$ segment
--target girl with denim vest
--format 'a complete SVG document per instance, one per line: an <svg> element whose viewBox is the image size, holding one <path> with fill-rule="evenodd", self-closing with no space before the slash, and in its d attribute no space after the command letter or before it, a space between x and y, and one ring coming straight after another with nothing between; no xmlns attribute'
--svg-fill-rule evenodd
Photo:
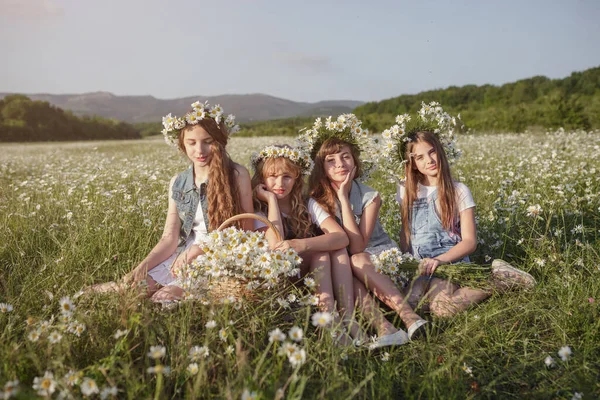
<svg viewBox="0 0 600 400"><path fill-rule="evenodd" d="M310 178L311 195L330 213L334 215L347 234L350 242L348 249L351 255L351 264L355 278L354 281L355 295L365 309L372 310L372 317L379 332L379 337L371 347L374 348L387 345L400 345L423 334L425 321L420 318L406 302L403 294L389 277L376 271L370 257L383 251L397 246L382 228L379 219L379 210L381 206L381 199L377 191L357 180L361 175L360 151L357 145L339 138L333 137L323 142L315 156L315 168ZM378 297L397 313L408 328L408 333L396 328L383 317L368 294L367 287L376 293Z"/></svg>
<svg viewBox="0 0 600 400"><path fill-rule="evenodd" d="M344 328L349 330L351 336L361 340L361 333L352 317L354 310L354 302L345 303L343 298L336 297L336 283L345 273L351 278L351 274L345 248L348 244L348 239L344 231L328 213L312 198L307 200L304 195L303 175L309 174L312 167L312 160L302 150L288 146L268 146L253 157L252 162L255 172L252 178L256 212L268 218L282 234L284 241L277 241L275 233L260 221L255 221L255 229L264 231L271 248L285 249L290 247L295 249L304 260L301 266L301 274L313 273L316 285L316 293L319 299L319 305L323 310L336 315L336 298L341 312L341 321L335 316L332 325L343 324ZM350 339L344 332L340 338L341 344L350 344ZM315 227L323 231L322 235L315 235Z"/></svg>
<svg viewBox="0 0 600 400"><path fill-rule="evenodd" d="M183 292L173 273L178 268L192 261L202 253L201 244L208 233L216 228L228 218L240 213L252 212L252 194L249 174L246 168L232 161L225 149L230 135L239 128L235 126L233 114L224 119L222 108L218 105L212 107L207 103L194 102L191 111L181 118L174 117L170 114L163 118L163 134L167 143L179 149L190 161L192 165L185 171L177 175L170 180L168 210L164 229L161 239L139 265L126 275L124 280L126 285L133 286L141 282L147 282L147 294L154 301L170 301L180 299ZM96 291L103 291L108 287L114 289L123 285L106 284L92 288ZM249 231L252 227L252 221L245 221L238 226Z"/></svg>

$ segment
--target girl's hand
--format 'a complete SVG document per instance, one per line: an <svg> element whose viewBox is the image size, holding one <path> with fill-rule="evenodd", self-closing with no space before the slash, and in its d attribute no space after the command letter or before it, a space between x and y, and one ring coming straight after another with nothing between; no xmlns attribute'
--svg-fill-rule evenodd
<svg viewBox="0 0 600 400"><path fill-rule="evenodd" d="M147 270L144 266L140 265L135 268L123 277L123 281L132 288L136 286L140 282L146 280L147 276Z"/></svg>
<svg viewBox="0 0 600 400"><path fill-rule="evenodd" d="M177 276L177 274L187 263L188 265L187 258L184 252L172 263L170 270L173 276Z"/></svg>
<svg viewBox="0 0 600 400"><path fill-rule="evenodd" d="M254 191L255 191L256 197L260 200L268 203L269 199L273 198L276 199L275 194L267 190L267 186L263 184L258 184L260 185L257 185Z"/></svg>
<svg viewBox="0 0 600 400"><path fill-rule="evenodd" d="M291 240L287 240L279 242L275 247L274 250L284 251L288 249L293 248L297 253L301 253L307 250L303 240L297 240L293 239Z"/></svg>
<svg viewBox="0 0 600 400"><path fill-rule="evenodd" d="M356 172L356 167L352 167L354 168L349 172L344 180L341 184L337 185L332 185L334 188L336 192L338 199L342 199L344 197L348 197L352 184L353 178Z"/></svg>
<svg viewBox="0 0 600 400"><path fill-rule="evenodd" d="M444 263L439 260L434 258L425 258L421 260L421 261L418 268L420 272L421 275L426 275L431 276L439 265L443 264Z"/></svg>

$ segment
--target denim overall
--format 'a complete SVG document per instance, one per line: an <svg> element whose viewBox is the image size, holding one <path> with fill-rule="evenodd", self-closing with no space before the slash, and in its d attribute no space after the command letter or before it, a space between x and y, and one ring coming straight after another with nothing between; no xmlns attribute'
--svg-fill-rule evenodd
<svg viewBox="0 0 600 400"><path fill-rule="evenodd" d="M369 205L375 199L378 194L376 190L357 181L358 180L353 180L351 189L349 195L349 199L356 223L359 225L365 207ZM388 245L393 246L394 242L390 238L381 225L378 217L377 218L374 229L365 250L379 246ZM336 213L336 220L342 227L341 206L338 201L338 209Z"/></svg>
<svg viewBox="0 0 600 400"><path fill-rule="evenodd" d="M460 224L456 228L456 233L446 231L443 226L435 206L437 198L437 190L429 196L425 198L415 199L412 208L411 237L412 255L420 259L425 258L432 258L445 253L462 240L460 234ZM470 262L468 256L459 261Z"/></svg>
<svg viewBox="0 0 600 400"><path fill-rule="evenodd" d="M202 183L199 188L195 185L192 166L187 170L179 174L176 178L172 186L172 197L176 204L181 226L179 236L179 242L176 254L180 254L185 248L189 238L192 233L193 223L198 205L201 204L204 220L208 229L209 224L208 213L207 187L208 181Z"/></svg>

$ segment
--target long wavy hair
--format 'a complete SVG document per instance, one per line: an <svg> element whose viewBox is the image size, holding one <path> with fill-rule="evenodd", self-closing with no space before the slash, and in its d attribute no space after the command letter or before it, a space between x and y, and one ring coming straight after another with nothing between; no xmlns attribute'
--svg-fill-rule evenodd
<svg viewBox="0 0 600 400"><path fill-rule="evenodd" d="M360 151L358 147L339 138L333 137L325 141L317 152L314 161L314 168L310 176L309 181L310 196L316 200L330 215L335 216L337 209L337 196L326 174L325 165L325 160L327 156L338 153L342 151L343 146L348 146L356 167L356 171L353 180L361 176L361 172Z"/></svg>
<svg viewBox="0 0 600 400"><path fill-rule="evenodd" d="M306 199L304 195L304 184L300 167L287 158L282 157L276 158L267 158L262 160L257 164L256 169L251 181L253 191L260 184L264 184L267 177L273 174L287 173L295 178L294 185L290 193L291 212L287 217L291 235L295 238L305 238L313 236L312 225L311 218L306 206ZM260 200L255 195L253 199L255 211L260 211L268 216L268 204ZM284 232L282 236L287 237L287 232ZM286 228L284 223L284 230Z"/></svg>
<svg viewBox="0 0 600 400"><path fill-rule="evenodd" d="M211 118L206 118L199 121L198 126L202 127L212 138L211 151L212 158L209 165L208 185L207 189L208 207L209 230L211 231L217 228L227 219L242 212L239 189L237 182L237 172L235 168L237 164L232 161L226 150L226 146L228 141L228 132L224 121L218 124ZM184 138L185 132L192 127L188 125L182 131L179 136L178 145L180 150L185 154ZM236 223L237 227L241 227L240 223Z"/></svg>
<svg viewBox="0 0 600 400"><path fill-rule="evenodd" d="M438 181L437 185L440 219L444 228L449 231L455 231L455 225L457 218L456 190L453 181L449 164L444 150L442 145L434 133L427 131L418 131L409 136L409 140L405 150L406 170L405 195L403 200L402 209L402 214L403 232L406 238L410 238L412 218L412 207L417 197L418 184L424 180L423 174L418 171L415 161L411 155L416 144L425 142L433 147L437 155Z"/></svg>

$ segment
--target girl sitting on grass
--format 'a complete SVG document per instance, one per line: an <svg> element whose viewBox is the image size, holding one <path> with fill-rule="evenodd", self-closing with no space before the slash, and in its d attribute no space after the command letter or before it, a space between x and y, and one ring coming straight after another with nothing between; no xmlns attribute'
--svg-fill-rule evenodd
<svg viewBox="0 0 600 400"><path fill-rule="evenodd" d="M352 287L348 290L339 283L349 281L351 286L352 274L346 254L345 248L348 244L347 235L334 219L319 206L314 199L305 199L303 191L303 176L309 173L313 166L310 157L299 150L288 146L269 146L253 157L252 164L255 171L252 181L255 199L255 210L269 219L280 232L284 240L278 241L275 233L260 221L255 221L255 229L264 231L271 248L276 249L294 248L304 260L301 266L301 274L313 273L316 281L316 292L323 310L336 315L336 298L343 324L353 338L363 340L360 331L353 318L354 306L353 296L349 301L348 292L352 297ZM340 339L343 344L351 344L349 339L344 333ZM324 233L316 237L313 225L319 228Z"/></svg>
<svg viewBox="0 0 600 400"><path fill-rule="evenodd" d="M230 135L239 128L235 126L233 114L223 119L223 109L218 105L212 107L206 103L194 102L191 111L181 118L174 117L170 114L163 118L163 134L167 143L177 148L188 158L192 165L185 171L172 178L169 187L168 212L162 237L157 244L137 267L125 276L123 284L110 283L93 286L92 291L104 291L136 286L141 282L147 283L147 294L154 301L173 301L181 298L183 291L173 272L202 254L201 245L207 234L227 219L239 213L253 212L250 177L246 168L232 161L225 149ZM251 230L252 222L247 220L240 224L241 229Z"/></svg>

